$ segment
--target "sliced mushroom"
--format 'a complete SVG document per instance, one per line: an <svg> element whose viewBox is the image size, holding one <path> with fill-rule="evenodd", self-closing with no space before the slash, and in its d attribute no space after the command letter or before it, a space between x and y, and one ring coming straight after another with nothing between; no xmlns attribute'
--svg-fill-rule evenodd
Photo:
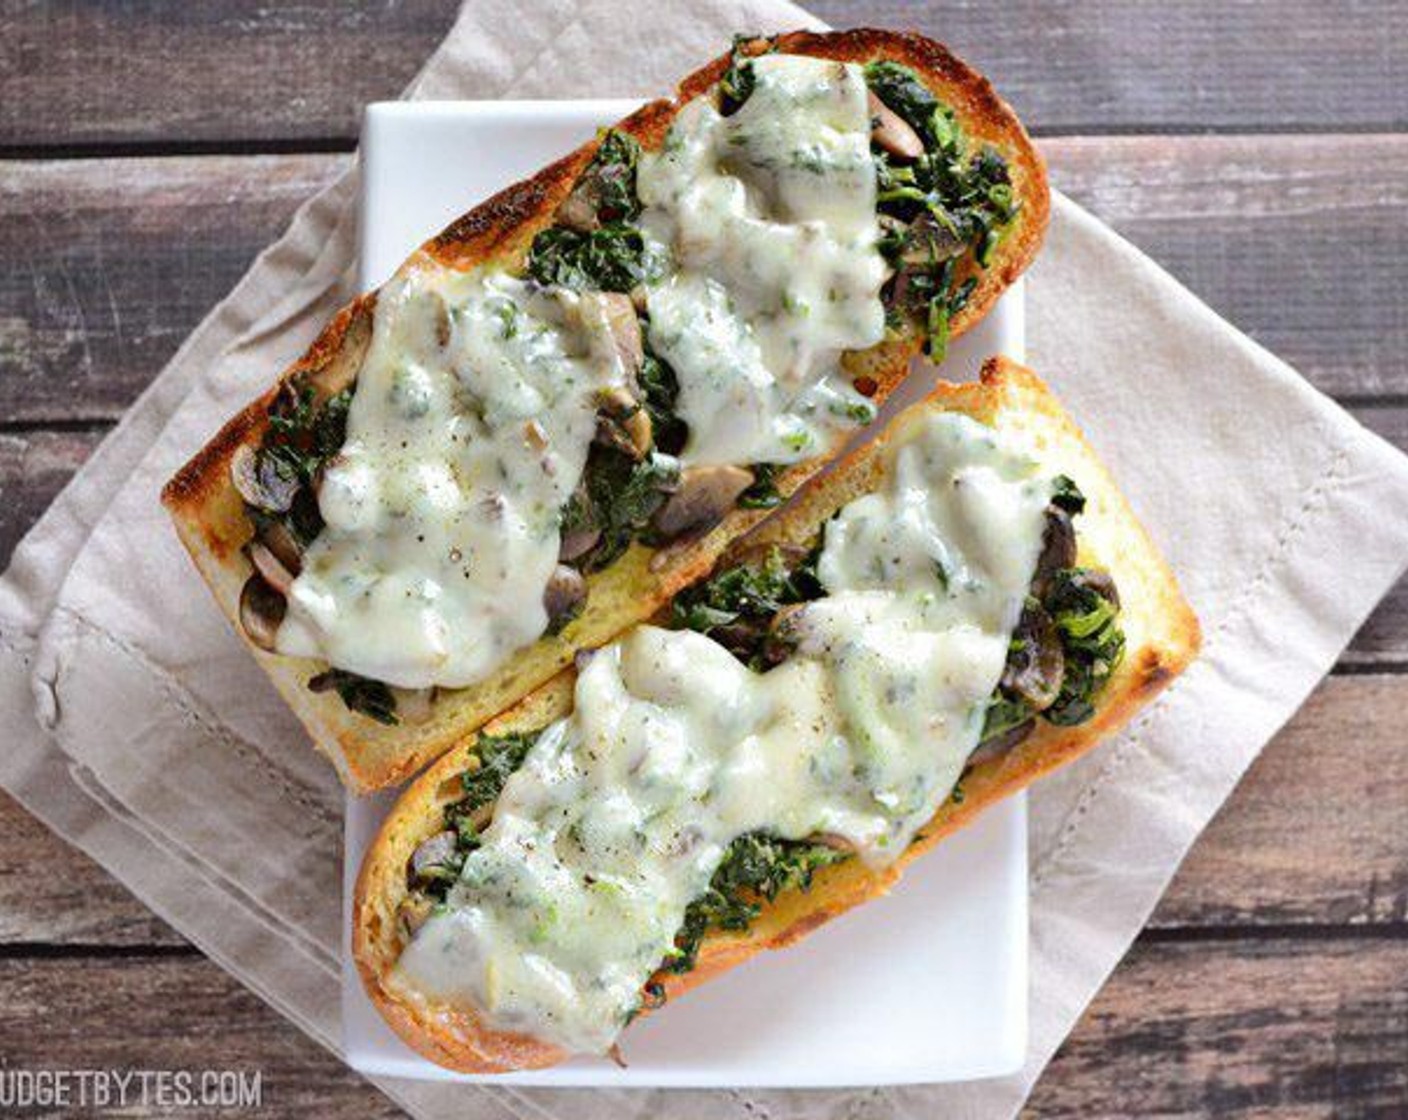
<svg viewBox="0 0 1408 1120"><path fill-rule="evenodd" d="M601 331L628 382L632 383L644 360L644 342L639 319L631 297L625 293L605 292L582 293L579 306L583 321L590 330Z"/></svg>
<svg viewBox="0 0 1408 1120"><path fill-rule="evenodd" d="M360 367L361 356L348 351L340 351L323 366L305 373L306 384L314 389L316 399L320 403L354 386ZM437 314L437 326L442 321L448 328L448 312L442 319Z"/></svg>
<svg viewBox="0 0 1408 1120"><path fill-rule="evenodd" d="M1043 584L1057 570L1073 567L1077 557L1077 544L1076 533L1070 515L1058 507L1048 506L1042 548L1036 567L1036 583Z"/></svg>
<svg viewBox="0 0 1408 1120"><path fill-rule="evenodd" d="M589 527L571 531L562 535L559 551L559 560L565 562L575 561L590 552L601 538L601 530Z"/></svg>
<svg viewBox="0 0 1408 1120"><path fill-rule="evenodd" d="M1034 718L1030 718L979 744L967 760L967 766L971 767L1001 756L1026 739L1033 732L1036 722Z"/></svg>
<svg viewBox="0 0 1408 1120"><path fill-rule="evenodd" d="M701 532L716 525L735 505L739 496L754 483L752 471L733 465L688 468L682 472L678 488L656 512L651 522L656 531L667 538L677 537L687 532Z"/></svg>
<svg viewBox="0 0 1408 1120"><path fill-rule="evenodd" d="M246 582L240 595L239 615L242 628L250 641L263 650L274 652L277 633L287 609L287 602L283 595L270 586L259 573L254 573Z"/></svg>
<svg viewBox="0 0 1408 1120"><path fill-rule="evenodd" d="M1084 569L1075 577L1075 581L1078 585L1086 588L1105 598L1114 608L1119 609L1121 602L1117 586L1109 572L1102 569Z"/></svg>
<svg viewBox="0 0 1408 1120"><path fill-rule="evenodd" d="M412 940L433 912L434 904L430 898L422 894L410 894L397 907L397 927L401 942L405 944Z"/></svg>
<svg viewBox="0 0 1408 1120"><path fill-rule="evenodd" d="M288 596L296 575L289 571L276 555L258 538L250 541L246 547L247 555L256 570L270 586L284 596Z"/></svg>
<svg viewBox="0 0 1408 1120"><path fill-rule="evenodd" d="M564 564L559 564L552 573L544 593L544 607L548 615L550 631L556 632L574 617L585 601L588 593L585 579L577 570Z"/></svg>
<svg viewBox="0 0 1408 1120"><path fill-rule="evenodd" d="M638 460L643 459L653 446L653 429L649 415L640 403L623 387L615 387L602 392L599 398L599 411L596 438L599 443L615 447Z"/></svg>
<svg viewBox="0 0 1408 1120"><path fill-rule="evenodd" d="M869 110L872 122L871 140L895 157L905 160L915 160L924 153L923 142L913 128L872 92L868 94Z"/></svg>
<svg viewBox="0 0 1408 1120"><path fill-rule="evenodd" d="M410 871L413 878L417 880L437 877L437 871L443 870L453 859L456 853L458 836L454 830L447 829L436 833L421 842L413 852L410 862Z"/></svg>
<svg viewBox="0 0 1408 1120"><path fill-rule="evenodd" d="M582 232L589 232L599 228L600 223L597 212L595 183L590 178L584 177L575 186L556 211L555 223Z"/></svg>
<svg viewBox="0 0 1408 1120"><path fill-rule="evenodd" d="M433 703L436 692L435 688L409 689L393 687L391 691L395 699L395 713L400 722L406 724L421 724L429 720L433 710Z"/></svg>
<svg viewBox="0 0 1408 1120"><path fill-rule="evenodd" d="M1048 708L1058 696L1064 676L1065 666L1064 654L1058 631L1049 613L1034 601L1029 600L1024 608L1014 635L1014 644L1000 680L1004 689L1020 697L1038 711Z"/></svg>
<svg viewBox="0 0 1408 1120"><path fill-rule="evenodd" d="M301 571L302 565L303 549L293 533L283 521L270 520L258 529L258 540L268 549L284 568L296 577Z"/></svg>
<svg viewBox="0 0 1408 1120"><path fill-rule="evenodd" d="M233 484L243 499L255 508L272 513L284 513L290 509L300 488L297 479L290 479L281 474L271 460L249 445L242 445L234 453L231 464L231 476Z"/></svg>
<svg viewBox="0 0 1408 1120"><path fill-rule="evenodd" d="M908 237L900 259L904 265L931 267L936 263L961 255L966 250L966 244L956 230L950 226L942 223L929 211L924 211L910 224Z"/></svg>
<svg viewBox="0 0 1408 1120"><path fill-rule="evenodd" d="M818 834L812 838L814 842L838 852L855 853L857 848L854 842L848 838L836 833L827 832Z"/></svg>

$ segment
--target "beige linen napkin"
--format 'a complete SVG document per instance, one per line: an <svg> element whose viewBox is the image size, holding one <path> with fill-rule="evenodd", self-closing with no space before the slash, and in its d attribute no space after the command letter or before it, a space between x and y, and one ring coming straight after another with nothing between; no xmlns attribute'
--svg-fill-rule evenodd
<svg viewBox="0 0 1408 1120"><path fill-rule="evenodd" d="M415 1115L595 1117L790 1115L803 1117L923 1115L1008 1117L1139 930L1188 848L1258 751L1325 672L1408 558L1408 461L1211 312L1151 262L1068 201L1058 198L1048 243L1029 283L1029 356L1082 421L1176 569L1206 628L1203 658L1122 735L1038 789L1032 798L1031 1039L1028 1066L1015 1077L961 1086L801 1093L553 1091L380 1082ZM331 775L215 609L156 503L162 481L309 341L326 315L349 295L354 268L354 171L310 202L187 343L23 543L0 585L0 713L7 731L0 780L26 806L109 870L203 950L329 1048L338 1040L340 793ZM521 0L509 22L494 5L471 3L410 91L414 97L634 96L660 93L740 30L771 30L813 22L778 0L659 0L622 21L603 0Z"/></svg>

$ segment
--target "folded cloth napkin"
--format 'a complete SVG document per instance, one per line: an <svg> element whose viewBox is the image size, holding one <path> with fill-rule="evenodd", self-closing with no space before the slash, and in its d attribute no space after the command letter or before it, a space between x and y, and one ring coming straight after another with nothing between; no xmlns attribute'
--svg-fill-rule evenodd
<svg viewBox="0 0 1408 1120"><path fill-rule="evenodd" d="M1183 856L1255 755L1325 672L1408 558L1408 461L1219 318L1147 259L1070 202L1058 197L1048 242L1029 283L1029 357L1082 421L1174 566L1205 627L1203 657L1122 735L1036 790L1031 800L1031 1038L1028 1065L1012 1078L965 1085L835 1092L702 1092L670 1096L670 1111L691 1116L1010 1116L1141 927ZM352 293L355 169L308 203L189 340L18 549L0 585L0 716L9 730L0 782L33 812L105 867L208 954L326 1046L338 1046L340 789L212 604L158 505L158 489L174 469L309 342L326 316ZM740 30L758 31L817 24L778 0L659 0L622 21L605 0L520 0L510 25L488 4L469 4L408 95L475 98L659 94ZM663 1114L660 1092L529 1090L383 1081L378 1084L416 1116L644 1117Z"/></svg>

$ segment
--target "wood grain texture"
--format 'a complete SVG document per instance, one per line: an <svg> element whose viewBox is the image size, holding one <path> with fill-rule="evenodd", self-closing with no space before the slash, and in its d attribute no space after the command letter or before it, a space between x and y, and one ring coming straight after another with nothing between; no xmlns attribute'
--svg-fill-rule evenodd
<svg viewBox="0 0 1408 1120"><path fill-rule="evenodd" d="M244 0L152 0L142 3L102 4L69 0L51 3L0 4L0 143L5 146L304 142L355 138L364 103L398 96L448 29L458 6L457 0L405 0L373 5L324 0L272 5Z"/></svg>
<svg viewBox="0 0 1408 1120"><path fill-rule="evenodd" d="M1278 939L1219 943L1140 943L1119 967L1038 1083L1023 1115L1032 1118L1255 1116L1259 1118L1401 1118L1408 1114L1408 941L1386 938L1302 941Z"/></svg>
<svg viewBox="0 0 1408 1120"><path fill-rule="evenodd" d="M808 9L837 26L860 19L883 26L911 27L943 41L990 77L1038 134L1055 130L1080 132L1400 128L1408 119L1408 105L1401 95L1408 81L1408 55L1399 45L1408 29L1408 9L1391 1L1320 3L1315 0L1278 0L1274 3L1230 3L1206 0L1154 5L1145 0L1022 0L1000 4L971 0L938 4L899 0L872 0L861 8L845 0L812 0Z"/></svg>
<svg viewBox="0 0 1408 1120"><path fill-rule="evenodd" d="M0 952L22 946L175 947L188 945L184 938L140 903L130 892L92 861L54 835L7 794L0 792ZM0 1055L8 1054L8 1027L0 1027Z"/></svg>
<svg viewBox="0 0 1408 1120"><path fill-rule="evenodd" d="M349 5L330 0L268 6L245 0L159 0L143 4L9 3L0 8L0 144L11 146L122 144L269 144L335 140L352 143L362 102L396 96L449 26L457 0L411 0L379 5ZM1408 115L1402 91L1408 84L1408 9L1392 2L1235 4L1198 0L1153 9L1141 0L1018 1L997 5L975 0L940 5L883 0L859 8L845 0L820 0L810 8L831 23L913 27L942 40L989 74L1037 131L1185 131L1403 127Z"/></svg>
<svg viewBox="0 0 1408 1120"><path fill-rule="evenodd" d="M38 431L10 434L0 433L0 570L7 566L14 547L86 459L101 437L102 431Z"/></svg>
<svg viewBox="0 0 1408 1120"><path fill-rule="evenodd" d="M0 1043L6 1066L16 1069L231 1070L261 1074L261 1106L258 1110L222 1111L217 1114L316 1118L320 1120L404 1117L401 1110L213 963L195 955L0 959L0 1006L6 1008ZM208 1112L162 1110L149 1101L147 1107L121 1113L130 1116L212 1115ZM47 1115L74 1115L62 1110Z"/></svg>
<svg viewBox="0 0 1408 1120"><path fill-rule="evenodd" d="M1408 256L1408 137L1141 138L1051 140L1044 145L1056 182L1165 264L1224 315L1286 358L1321 388L1345 399L1408 398L1408 316L1393 285L1382 283ZM0 163L0 256L19 265L0 273L0 419L30 422L113 419L147 384L187 334L285 224L299 202L339 173L346 156L188 157ZM1343 191L1344 168L1355 168L1355 191Z"/></svg>
<svg viewBox="0 0 1408 1120"><path fill-rule="evenodd" d="M1401 712L1408 699L1408 677L1401 675L1355 675L1329 678L1267 747L1196 844L1149 923L1155 930L1342 925L1408 929L1408 761Z"/></svg>
<svg viewBox="0 0 1408 1120"><path fill-rule="evenodd" d="M0 419L13 422L115 419L153 378L200 319L229 291L255 257L283 228L299 204L336 175L350 157L296 155L273 157L213 157L15 162L0 164L0 258L14 264L0 271Z"/></svg>

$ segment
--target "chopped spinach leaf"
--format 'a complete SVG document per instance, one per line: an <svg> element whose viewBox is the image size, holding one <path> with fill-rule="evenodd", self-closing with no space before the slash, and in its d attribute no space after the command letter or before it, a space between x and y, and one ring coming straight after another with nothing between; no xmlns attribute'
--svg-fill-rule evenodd
<svg viewBox="0 0 1408 1120"><path fill-rule="evenodd" d="M867 84L873 93L917 132L925 152L913 161L897 161L884 151L874 151L877 173L877 206L886 227L879 247L896 270L884 293L892 324L916 323L924 332L928 357L938 362L946 351L950 319L966 305L977 282L974 276L959 277L956 262L969 251L978 267L986 267L1018 208L1005 159L995 150L986 146L972 152L953 111L940 103L912 69L891 61L877 61L866 66Z"/></svg>
<svg viewBox="0 0 1408 1120"><path fill-rule="evenodd" d="M581 231L562 226L554 226L540 232L533 240L527 264L528 275L543 286L556 285L575 291L589 290L627 292L656 274L660 264L651 258L639 229L621 222L613 222L595 230Z"/></svg>
<svg viewBox="0 0 1408 1120"><path fill-rule="evenodd" d="M592 184L592 194L599 218L605 222L631 221L638 217L641 209L636 187L636 173L640 150L638 142L628 134L614 130L606 130L596 152L584 175Z"/></svg>
<svg viewBox="0 0 1408 1120"><path fill-rule="evenodd" d="M815 569L820 553L820 545L804 555L790 557L780 548L774 547L759 560L734 565L677 595L671 608L675 625L710 635L742 662L762 671L786 657L787 647L772 631L772 621L783 607L816 599L824 593Z"/></svg>
<svg viewBox="0 0 1408 1120"><path fill-rule="evenodd" d="M594 530L600 533L600 540L588 555L575 564L585 573L598 570L610 564L628 548L632 540L648 533L650 519L678 484L680 469L679 460L657 451L638 461L614 447L596 445L591 449L581 485L563 509L561 527L564 535L581 530Z"/></svg>
<svg viewBox="0 0 1408 1120"><path fill-rule="evenodd" d="M637 380L644 397L644 404L652 424L652 434L656 449L668 455L678 455L685 445L688 434L687 425L675 411L679 389L676 375L671 367L654 353L646 340L643 362L637 373Z"/></svg>
<svg viewBox="0 0 1408 1120"><path fill-rule="evenodd" d="M696 965L700 944L711 929L739 932L747 930L765 904L787 889L808 890L817 870L848 858L848 854L815 842L785 840L759 831L738 837L727 850L705 893L690 903L673 951L663 966L673 973L686 973Z"/></svg>
<svg viewBox="0 0 1408 1120"><path fill-rule="evenodd" d="M1086 499L1076 483L1066 475L1058 475L1053 481L1054 490L1051 503L1073 516L1081 514L1084 510L1086 505Z"/></svg>
<svg viewBox="0 0 1408 1120"><path fill-rule="evenodd" d="M751 59L759 52L749 53L746 48L758 42L759 36L746 34L734 36L729 65L719 81L719 99L721 116L729 116L736 112L750 97L756 84L756 78ZM771 39L766 39L767 46L765 54L775 49Z"/></svg>
<svg viewBox="0 0 1408 1120"><path fill-rule="evenodd" d="M778 464L768 463L758 463L749 467L754 476L754 481L740 496L737 503L740 508L763 509L773 508L781 504L782 498L776 486L776 478L782 468Z"/></svg>

